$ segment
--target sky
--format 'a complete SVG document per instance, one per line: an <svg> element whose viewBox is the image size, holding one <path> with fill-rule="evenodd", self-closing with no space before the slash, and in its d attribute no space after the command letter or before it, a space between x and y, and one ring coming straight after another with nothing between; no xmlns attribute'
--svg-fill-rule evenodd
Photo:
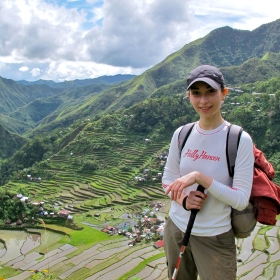
<svg viewBox="0 0 280 280"><path fill-rule="evenodd" d="M279 19L278 0L202 0L198 1L192 0L0 0L0 76L7 79L35 81L41 79L58 81L94 78L105 75L128 74L138 75L160 62L169 55L177 51L187 44L206 35L214 29L225 26L243 30L253 30L261 25Z"/></svg>

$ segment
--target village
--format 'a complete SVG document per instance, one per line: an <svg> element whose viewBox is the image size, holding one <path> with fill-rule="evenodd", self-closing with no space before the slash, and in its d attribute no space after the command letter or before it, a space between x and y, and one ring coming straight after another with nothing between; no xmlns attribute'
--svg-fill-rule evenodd
<svg viewBox="0 0 280 280"><path fill-rule="evenodd" d="M18 213L18 216L16 220L10 218L6 218L4 222L6 226L23 226L27 223L31 223L33 226L36 222L38 218L51 218L54 222L58 220L57 219L69 221L69 222L73 221L73 217L70 212L64 209L60 210L56 213L52 211L48 211L45 206L45 202L41 201L34 201L30 200L30 198L19 193L15 195L14 195L13 199L20 201L23 205L27 205L29 209L33 209L29 211L29 216L27 216L25 212Z"/></svg>
<svg viewBox="0 0 280 280"><path fill-rule="evenodd" d="M122 235L128 238L128 246L134 246L138 243L151 243L156 248L162 248L164 244L163 242L163 238L165 222L165 217L160 217L163 213L157 216L160 210L165 204L160 201L149 203L149 207L136 215L124 214L124 222L117 226L107 225L100 230L110 235ZM42 201L31 201L30 198L21 194L16 194L14 198L20 200L24 204L31 204L36 210L33 217L31 219L32 225L35 221L35 217L46 218L52 218L52 220L56 218L61 218L73 223L73 216L70 210L61 209L56 213L52 211L48 211L44 202ZM22 217L13 222L10 218L5 221L6 226L23 226L27 219L24 215ZM33 177L27 174L26 178L31 181ZM149 173L149 169L144 169L145 174ZM158 177L162 177L162 173L158 173ZM162 160L162 155L157 156ZM138 181L139 178L134 178Z"/></svg>
<svg viewBox="0 0 280 280"><path fill-rule="evenodd" d="M128 237L128 246L134 246L135 244L144 242L147 243L151 242L155 248L160 248L164 246L163 240L164 228L165 224L165 220L158 218L156 214L164 205L162 202L154 202L149 205L149 209L144 209L141 214L135 222L123 223L121 225L117 226L106 225L101 231L111 235L122 235Z"/></svg>

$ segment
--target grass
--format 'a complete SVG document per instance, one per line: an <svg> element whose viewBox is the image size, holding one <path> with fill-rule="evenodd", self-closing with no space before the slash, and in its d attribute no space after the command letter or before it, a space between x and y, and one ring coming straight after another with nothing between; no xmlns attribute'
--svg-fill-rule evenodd
<svg viewBox="0 0 280 280"><path fill-rule="evenodd" d="M92 228L88 226L84 225L84 227L82 230L76 231L72 231L70 240L70 244L73 246L77 246L85 244L86 245L96 243L114 238L120 238L117 236L112 237L107 234L100 231Z"/></svg>

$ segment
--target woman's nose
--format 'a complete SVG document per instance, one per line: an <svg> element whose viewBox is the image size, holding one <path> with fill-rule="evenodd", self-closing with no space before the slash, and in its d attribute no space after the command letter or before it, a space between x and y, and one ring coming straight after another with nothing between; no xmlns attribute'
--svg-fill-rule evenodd
<svg viewBox="0 0 280 280"><path fill-rule="evenodd" d="M200 100L200 102L204 103L208 102L208 98L207 95L203 94L202 93Z"/></svg>

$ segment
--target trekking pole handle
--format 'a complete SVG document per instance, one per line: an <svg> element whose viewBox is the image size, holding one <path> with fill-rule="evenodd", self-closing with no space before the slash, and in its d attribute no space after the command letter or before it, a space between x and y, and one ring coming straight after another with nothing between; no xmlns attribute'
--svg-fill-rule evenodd
<svg viewBox="0 0 280 280"><path fill-rule="evenodd" d="M182 243L183 246L187 246L188 244L191 233L191 232L195 219L196 216L199 211L199 209L191 209L191 213L187 227ZM204 193L205 188L203 186L199 185L198 184L197 191Z"/></svg>

